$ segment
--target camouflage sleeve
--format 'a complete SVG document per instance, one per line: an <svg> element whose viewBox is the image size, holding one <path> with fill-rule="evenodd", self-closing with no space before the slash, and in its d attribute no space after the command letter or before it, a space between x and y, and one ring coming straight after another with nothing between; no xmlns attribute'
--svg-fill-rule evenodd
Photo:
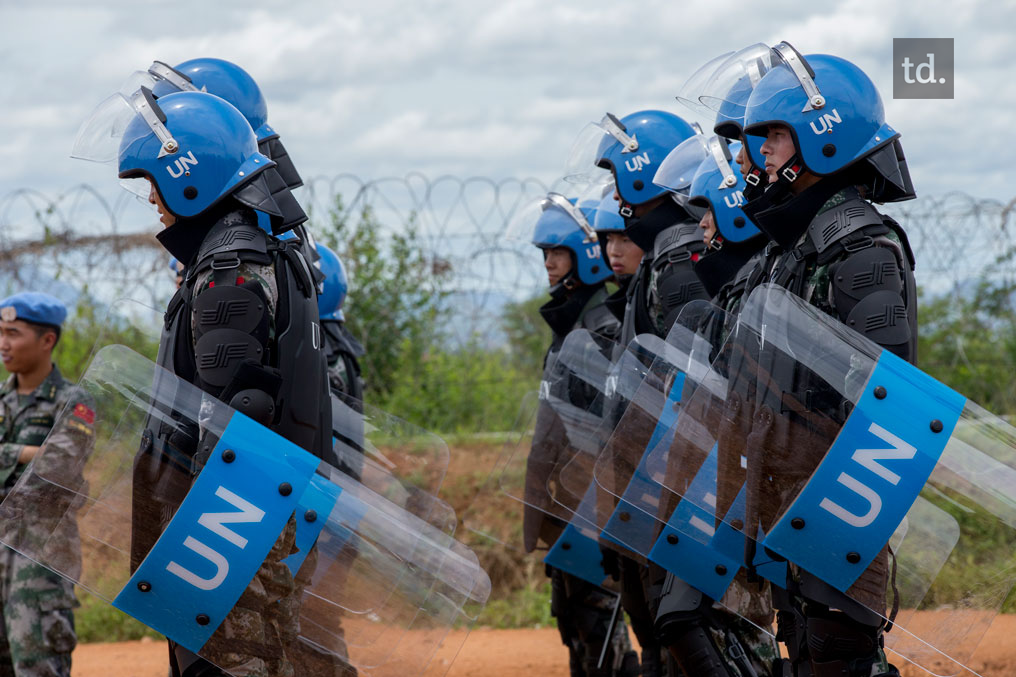
<svg viewBox="0 0 1016 677"><path fill-rule="evenodd" d="M86 392L74 385L64 390L59 399L57 411L60 412L54 426L44 444L44 450L35 460L34 474L68 488L78 489L83 487L83 468L94 448L94 403Z"/></svg>
<svg viewBox="0 0 1016 677"><path fill-rule="evenodd" d="M18 459L25 445L13 443L4 443L0 445L0 484L1 486L14 471L18 464Z"/></svg>

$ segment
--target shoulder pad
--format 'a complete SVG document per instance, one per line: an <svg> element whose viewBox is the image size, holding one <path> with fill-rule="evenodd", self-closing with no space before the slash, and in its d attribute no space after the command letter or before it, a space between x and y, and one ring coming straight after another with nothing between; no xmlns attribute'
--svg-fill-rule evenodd
<svg viewBox="0 0 1016 677"><path fill-rule="evenodd" d="M654 241L653 259L657 260L674 250L683 247L688 247L697 243L702 244L702 233L697 223L688 221L673 225L661 231Z"/></svg>
<svg viewBox="0 0 1016 677"><path fill-rule="evenodd" d="M808 236L815 247L818 254L822 253L837 241L867 226L883 225L883 216L869 203L859 198L847 200L847 201L815 217L808 228Z"/></svg>
<svg viewBox="0 0 1016 677"><path fill-rule="evenodd" d="M199 251L196 269L203 262L214 257L218 254L242 252L251 252L263 255L267 261L267 234L254 223L250 223L242 219L222 219L214 225L204 240Z"/></svg>

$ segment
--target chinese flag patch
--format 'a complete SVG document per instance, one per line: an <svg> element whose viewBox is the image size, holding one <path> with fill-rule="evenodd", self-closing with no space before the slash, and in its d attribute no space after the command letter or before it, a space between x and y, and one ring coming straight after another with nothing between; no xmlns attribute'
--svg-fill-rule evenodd
<svg viewBox="0 0 1016 677"><path fill-rule="evenodd" d="M94 422L95 416L94 411L81 402L74 407L73 415L91 426Z"/></svg>

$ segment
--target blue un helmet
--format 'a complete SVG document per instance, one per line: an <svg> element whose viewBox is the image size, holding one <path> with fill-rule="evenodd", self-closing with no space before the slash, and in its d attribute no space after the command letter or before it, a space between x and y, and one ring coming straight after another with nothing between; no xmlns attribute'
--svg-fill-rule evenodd
<svg viewBox="0 0 1016 677"><path fill-rule="evenodd" d="M187 220L205 213L229 197L281 221L282 215L268 187L266 172L273 171L274 163L258 151L256 139L244 117L230 104L216 96L199 92L181 92L165 96L157 102L149 89L142 88L127 96L116 94L101 103L80 129L72 155L76 157L98 161L117 161L118 174L128 189L147 199L153 185L167 209L179 219ZM193 252L171 249L170 253L182 260L188 260Z"/></svg>
<svg viewBox="0 0 1016 677"><path fill-rule="evenodd" d="M744 132L750 135L765 136L770 125L779 124L789 127L797 152L779 171L780 181L791 184L803 170L818 176L829 176L850 169L852 181L867 186L867 197L877 202L911 200L915 195L897 132L885 122L882 100L874 84L864 72L851 62L835 56L819 54L804 57L785 41L772 48L781 58L759 82L750 95L745 111Z"/></svg>
<svg viewBox="0 0 1016 677"><path fill-rule="evenodd" d="M263 94L254 79L243 69L229 61L211 58L199 58L183 62L175 68L156 60L147 71L133 74L121 91L134 91L140 86L149 87L157 98L170 93L185 91L202 91L224 98L242 113L257 136L260 151L276 163L275 172L268 175L269 187L283 215L283 226L273 228L276 233L299 225L307 220L307 215L289 191L298 187L303 183L278 135L268 123L267 107ZM259 214L259 225L268 232L274 232L267 215Z"/></svg>
<svg viewBox="0 0 1016 677"><path fill-rule="evenodd" d="M613 175L620 200L620 214L627 218L633 216L632 207L641 205L663 195L666 191L652 183L652 176L668 153L686 139L696 134L695 128L678 116L664 111L648 110L631 114L620 119L609 113L598 123L587 125L573 146L565 177L572 181L591 181L595 175L595 166L607 170Z"/></svg>
<svg viewBox="0 0 1016 677"><path fill-rule="evenodd" d="M348 291L348 280L343 264L337 254L330 248L318 242L315 246L321 258L314 264L319 266L324 276L321 292L318 296L318 306L320 318L324 320L335 320L344 321L344 316L341 309Z"/></svg>
<svg viewBox="0 0 1016 677"><path fill-rule="evenodd" d="M302 186L303 182L280 140L278 133L268 124L268 113L266 101L257 83L243 68L229 61L213 58L195 58L171 67L162 62L155 61L147 72L154 80L152 90L157 97L176 91L198 90L214 94L233 104L245 117L257 136L261 152L277 163L278 171L290 189Z"/></svg>
<svg viewBox="0 0 1016 677"><path fill-rule="evenodd" d="M597 234L592 225L599 202L590 200L577 205L578 201L553 192L544 197L525 206L514 216L509 224L507 238L512 239L523 239L528 234L530 243L541 249L566 248L572 253L572 269L562 282L566 288L572 286L576 277L582 284L593 285L611 278L612 272L602 256Z"/></svg>
<svg viewBox="0 0 1016 677"><path fill-rule="evenodd" d="M741 148L739 141L729 145L719 137L712 137L709 142L709 154L697 169L690 186L688 203L690 211L698 211L700 218L704 210L711 210L718 231L709 244L711 249L721 249L724 242L738 243L743 242L760 234L760 230L745 214L741 208L745 203L744 190L746 185L733 158Z"/></svg>

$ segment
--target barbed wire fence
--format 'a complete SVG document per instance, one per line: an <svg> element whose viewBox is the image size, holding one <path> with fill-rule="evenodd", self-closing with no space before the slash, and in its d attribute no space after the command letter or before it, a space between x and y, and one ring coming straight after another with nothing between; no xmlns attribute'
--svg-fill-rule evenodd
<svg viewBox="0 0 1016 677"><path fill-rule="evenodd" d="M548 185L536 179L441 176L434 178L415 173L400 177L369 179L350 174L310 179L296 194L311 216L312 228L334 215L353 221L368 207L382 227L382 238L413 227L426 257L436 265L450 267L449 339L454 346L478 339L493 346L506 340L501 328L506 304L540 295L546 287L541 255L533 246L505 238L508 222L521 206L555 188L565 193L568 186ZM17 190L0 197L0 290L43 289L72 304L84 297L103 305L125 296L162 309L174 290L167 255L154 237L160 227L153 209L127 192L81 185L52 196L30 189ZM918 262L916 271L919 284L932 296L972 293L974 283L988 275L1011 279L1016 271L1016 233L1013 226L1016 199L1005 203L956 192L884 207L907 231Z"/></svg>

